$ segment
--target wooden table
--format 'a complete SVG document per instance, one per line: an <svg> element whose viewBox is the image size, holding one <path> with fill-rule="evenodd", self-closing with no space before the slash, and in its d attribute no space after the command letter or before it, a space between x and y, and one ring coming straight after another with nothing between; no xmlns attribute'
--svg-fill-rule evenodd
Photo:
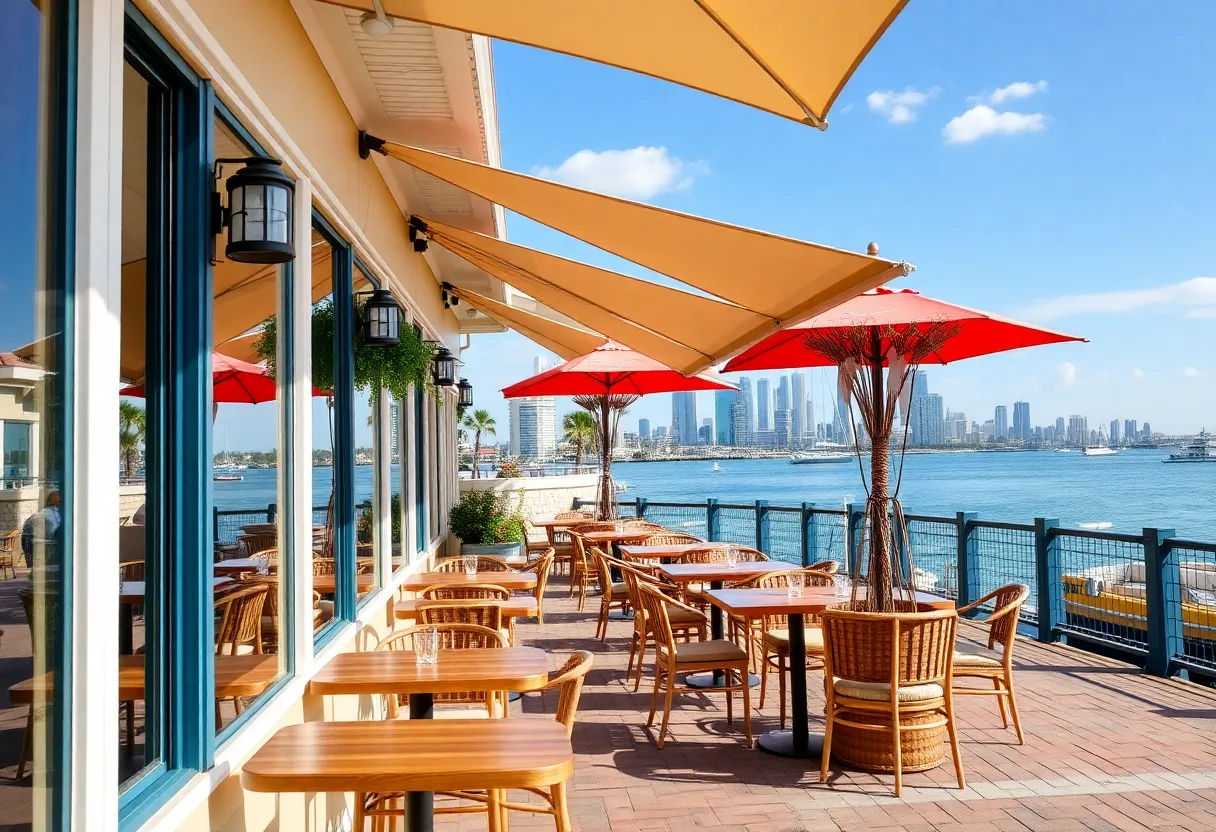
<svg viewBox="0 0 1216 832"><path fill-rule="evenodd" d="M419 665L413 651L380 651L340 654L318 671L309 684L309 692L316 695L363 694L408 695L410 720L426 721L433 718L433 694L474 690L520 692L540 689L546 683L548 675L548 658L543 650L525 647L502 648L467 650L440 650L436 665ZM408 790L407 802L409 818L429 818L433 812L433 788ZM408 751L407 757L416 753L418 749L403 745ZM510 720L479 721L484 725ZM412 820L407 829L430 828L415 826ZM443 720L442 725L454 724L455 720ZM382 789L365 788L361 791L374 791ZM393 721L379 725L402 724Z"/></svg>
<svg viewBox="0 0 1216 832"><path fill-rule="evenodd" d="M312 590L324 594L333 594L336 590L336 574L314 575L312 579ZM357 594L362 594L375 588L376 576L371 573L361 573L356 576L357 580L356 584Z"/></svg>
<svg viewBox="0 0 1216 832"><path fill-rule="evenodd" d="M694 543L649 545L645 544L620 544L618 548L623 560L651 560L658 559L664 562L677 562L685 556L691 553L726 547L728 544L717 542L703 542Z"/></svg>
<svg viewBox="0 0 1216 832"><path fill-rule="evenodd" d="M407 579L401 587L407 591L420 592L431 586L442 585L481 584L489 584L502 587L510 591L535 589L537 577L533 572L500 572L480 571L470 579L463 571L459 572L429 572L416 574Z"/></svg>
<svg viewBox="0 0 1216 832"><path fill-rule="evenodd" d="M511 618L535 618L538 612L536 598L526 596L515 596L508 600L450 599L431 601L420 598L415 598L398 601L394 606L394 614L397 619L416 621L418 608L421 604L439 604L481 606L496 606L500 608L504 627L508 625Z"/></svg>
<svg viewBox="0 0 1216 832"><path fill-rule="evenodd" d="M133 643L133 606L145 604L146 586L146 581L122 581L120 588L120 631L119 654L128 656L134 652ZM230 577L216 576L213 580L213 591L232 583L234 579Z"/></svg>
<svg viewBox="0 0 1216 832"><path fill-rule="evenodd" d="M656 571L673 582L683 585L694 583L709 583L712 590L721 590L724 582L741 582L750 580L758 576L796 568L793 564L777 561L738 562L733 568L723 562L707 563L683 563L661 564L655 567ZM712 673L688 677L686 681L690 687L719 687L725 685L725 676L721 670ZM716 606L711 609L711 634L714 639L724 639L724 618L721 610ZM749 675L749 683L754 687L760 680L754 675Z"/></svg>
<svg viewBox="0 0 1216 832"><path fill-rule="evenodd" d="M624 529L615 530L589 531L582 534L583 539L592 544L605 543L610 545L615 553L620 544L644 540L659 533L657 530L647 529Z"/></svg>
<svg viewBox="0 0 1216 832"><path fill-rule="evenodd" d="M315 722L293 725L281 729L242 766L242 787L254 792L354 792L357 796L376 791L405 791L411 799L407 805L407 830L433 830L433 808L412 801L414 795L460 790L545 788L564 783L574 774L573 748L563 726L555 721L528 719L486 720Z"/></svg>
<svg viewBox="0 0 1216 832"><path fill-rule="evenodd" d="M788 616L791 681L790 686L792 731L775 731L764 734L758 740L759 747L777 755L804 758L818 758L822 751L823 735L810 733L806 693L806 676L805 615L818 615L829 607L848 602L848 597L838 597L833 587L804 587L800 597L790 597L786 589L712 589L705 595L719 617L723 612L748 619L766 616ZM918 591L915 599L936 609L953 609L954 601Z"/></svg>
<svg viewBox="0 0 1216 832"><path fill-rule="evenodd" d="M277 655L263 655L215 656L215 696L221 698L258 696L275 681L279 673ZM119 659L119 702L144 700L146 677L144 655L121 655ZM54 673L47 674L20 682L9 688L10 701L15 704L32 704L36 693L52 695L54 690Z"/></svg>
<svg viewBox="0 0 1216 832"><path fill-rule="evenodd" d="M581 517L577 517L559 518L555 515L536 515L529 518L529 523L536 527L547 528L568 528L572 526L595 521L590 515L585 515Z"/></svg>

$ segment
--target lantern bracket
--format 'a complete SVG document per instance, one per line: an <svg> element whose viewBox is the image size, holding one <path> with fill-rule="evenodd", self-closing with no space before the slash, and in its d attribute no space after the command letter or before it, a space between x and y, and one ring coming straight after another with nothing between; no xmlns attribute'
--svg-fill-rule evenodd
<svg viewBox="0 0 1216 832"><path fill-rule="evenodd" d="M386 151L384 150L385 140L372 135L366 132L361 130L358 136L358 151L360 159L364 160L368 159L372 151L387 155Z"/></svg>

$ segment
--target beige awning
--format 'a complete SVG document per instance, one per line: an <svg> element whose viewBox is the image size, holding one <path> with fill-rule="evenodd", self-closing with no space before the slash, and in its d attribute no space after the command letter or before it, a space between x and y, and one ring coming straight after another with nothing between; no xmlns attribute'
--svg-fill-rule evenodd
<svg viewBox="0 0 1216 832"><path fill-rule="evenodd" d="M566 360L590 353L608 341L601 335L567 325L528 311L507 305L458 287L452 287L449 291L496 321L516 331Z"/></svg>
<svg viewBox="0 0 1216 832"><path fill-rule="evenodd" d="M826 127L826 114L855 70L905 6L908 0L381 0L387 15L573 55L681 84L821 128ZM334 5L374 12L373 0L322 0Z"/></svg>
<svg viewBox="0 0 1216 832"><path fill-rule="evenodd" d="M560 257L445 224L425 220L432 241L560 313L679 372L693 374L723 360L772 332L777 326L776 322L739 306Z"/></svg>

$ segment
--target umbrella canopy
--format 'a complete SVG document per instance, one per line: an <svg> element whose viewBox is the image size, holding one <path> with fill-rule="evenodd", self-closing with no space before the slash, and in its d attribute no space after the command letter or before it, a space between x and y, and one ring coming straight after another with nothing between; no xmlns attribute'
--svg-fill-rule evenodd
<svg viewBox="0 0 1216 832"><path fill-rule="evenodd" d="M711 372L687 377L640 353L610 341L589 354L572 359L559 366L505 388L502 392L505 398L549 396L640 396L654 393L725 389L730 390L738 388Z"/></svg>
<svg viewBox="0 0 1216 832"><path fill-rule="evenodd" d="M724 371L752 371L801 367L834 366L837 362L821 352L810 350L803 343L808 330L847 330L859 325L902 331L914 326L922 328L940 320L959 324L958 332L946 340L942 346L921 359L920 363L945 364L964 359L1026 347L1087 339L1052 331L920 295L916 290L881 287L864 293L823 314L770 335L728 362ZM885 356L890 348L890 337L881 338L879 354Z"/></svg>
<svg viewBox="0 0 1216 832"><path fill-rule="evenodd" d="M254 404L276 400L276 381L267 375L263 367L218 353L212 353L213 386L214 403L245 403ZM146 393L143 383L120 390L120 396L145 397Z"/></svg>

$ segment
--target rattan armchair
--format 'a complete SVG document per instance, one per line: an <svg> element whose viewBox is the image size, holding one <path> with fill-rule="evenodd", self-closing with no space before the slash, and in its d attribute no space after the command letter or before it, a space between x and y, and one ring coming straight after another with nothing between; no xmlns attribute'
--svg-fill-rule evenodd
<svg viewBox="0 0 1216 832"><path fill-rule="evenodd" d="M437 629L440 634L440 649L494 649L508 646L506 638L497 627L484 626L474 623L454 623L428 623L401 629L390 633L376 645L375 650L413 650L413 637L419 633ZM469 691L434 694L433 701L437 704L475 704L484 707L486 715L494 715L498 706L498 696L484 691ZM398 719L403 705L408 715L408 695L389 695L388 699L387 718ZM474 715L467 709L460 709L453 713L458 716Z"/></svg>
<svg viewBox="0 0 1216 832"><path fill-rule="evenodd" d="M547 585L555 560L555 551L551 548L547 548L539 557L533 560L526 566L520 568L519 572L530 572L536 574L536 586L530 591L536 601L537 617L538 624L544 624L543 611L544 597L547 589Z"/></svg>
<svg viewBox="0 0 1216 832"><path fill-rule="evenodd" d="M956 611L876 613L834 609L821 614L824 642L826 725L821 760L820 782L827 782L836 728L849 728L848 758L866 755L883 762L865 766L893 770L895 796L901 796L903 769L918 770L938 763L941 746L940 732L943 726L948 734L959 788L966 788L952 696L952 665L958 618ZM925 743L909 742L903 735L913 733L929 737Z"/></svg>
<svg viewBox="0 0 1216 832"><path fill-rule="evenodd" d="M271 532L267 533L249 534L238 537L237 541L242 557L252 557L264 551L277 547L277 533Z"/></svg>
<svg viewBox="0 0 1216 832"><path fill-rule="evenodd" d="M477 556L477 572L509 572L514 571L503 559L490 556ZM441 573L460 573L464 571L463 558L459 557L441 559L435 566L434 571Z"/></svg>
<svg viewBox="0 0 1216 832"><path fill-rule="evenodd" d="M21 529L17 529L0 537L0 579L16 578L17 555L20 548Z"/></svg>
<svg viewBox="0 0 1216 832"><path fill-rule="evenodd" d="M662 748L669 723L673 697L676 692L726 693L727 723L733 723L733 697L736 692L742 692L746 746L752 747L750 694L747 652L729 640L710 640L678 644L671 624L670 609L674 606L681 606L690 611L694 610L673 600L654 587L638 582L638 590L656 642L655 677L647 726L653 725L661 693L663 697L663 717L656 739L657 748ZM716 688L694 689L678 683L678 676L719 670L725 674L723 686Z"/></svg>
<svg viewBox="0 0 1216 832"><path fill-rule="evenodd" d="M265 583L246 585L217 597L214 607L218 620L215 632L215 654L233 656L237 655L258 654L263 653L262 628L262 615L269 589ZM215 714L217 729L222 723L220 705L221 699L215 698ZM233 697L234 710L238 716L244 709L241 697Z"/></svg>
<svg viewBox="0 0 1216 832"><path fill-rule="evenodd" d="M571 561L570 598L578 591L579 598L578 612L583 612L586 594L592 568L587 550L588 545L582 534L589 531L609 531L615 529L615 524L611 522L596 522L584 524L568 530L573 546L573 553Z"/></svg>
<svg viewBox="0 0 1216 832"><path fill-rule="evenodd" d="M1013 650L1020 610L1029 594L1029 587L1022 584L1012 584L997 589L972 603L958 609L959 616L991 605L992 611L984 621L988 626L987 647L977 647L966 644L956 645L953 660L953 679L968 678L991 680L994 689L962 686L954 687L954 693L962 695L988 695L997 697L1003 728L1008 728L1010 716L1020 745L1025 743L1024 736L1017 709L1013 680Z"/></svg>
<svg viewBox="0 0 1216 832"><path fill-rule="evenodd" d="M600 587L601 603L595 637L600 640L606 640L610 612L615 608L623 611L629 606L630 600L626 585L623 581L617 582L613 581L610 567L604 552L593 545L588 552L594 562Z"/></svg>
<svg viewBox="0 0 1216 832"><path fill-rule="evenodd" d="M550 546L555 550L555 566L565 565L568 571L572 570L572 563L574 551L573 543L566 528L548 526L546 531ZM554 517L559 520L584 520L590 523L594 518L585 511L571 510L557 513Z"/></svg>
<svg viewBox="0 0 1216 832"><path fill-rule="evenodd" d="M664 583L645 569L607 556L606 561L621 572L630 602L634 609L634 629L631 640L626 676L634 675L633 691L639 690L646 651L655 641L651 622L638 587L642 585L650 586L665 594L679 592L678 586ZM690 641L694 635L701 641L707 637L709 619L706 614L683 605L673 597L668 612L669 624L676 639L680 641ZM636 659L636 675L633 666Z"/></svg>

